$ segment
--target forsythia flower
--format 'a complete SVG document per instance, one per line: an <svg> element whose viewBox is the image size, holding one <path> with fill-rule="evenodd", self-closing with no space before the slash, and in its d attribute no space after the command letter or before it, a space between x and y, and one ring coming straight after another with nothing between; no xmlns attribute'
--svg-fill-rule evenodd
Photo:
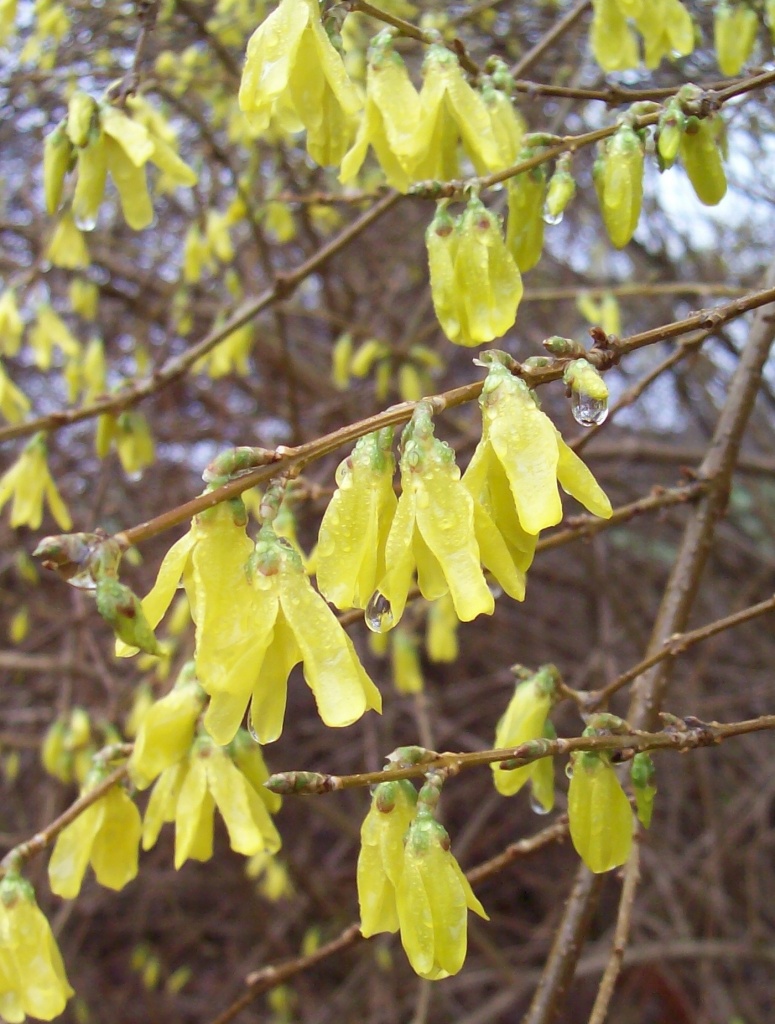
<svg viewBox="0 0 775 1024"><path fill-rule="evenodd" d="M514 324L523 289L519 270L503 239L499 219L487 209L475 195L470 200L462 217L455 223L442 206L426 232L432 296L437 317L447 337L455 343L472 346L491 341L501 336Z"/></svg>
<svg viewBox="0 0 775 1024"><path fill-rule="evenodd" d="M594 58L603 70L609 72L629 69L637 67L639 58L637 37L630 26L617 0L593 0L593 19L590 34L591 44Z"/></svg>
<svg viewBox="0 0 775 1024"><path fill-rule="evenodd" d="M372 40L369 52L366 80L366 100L365 111L352 147L342 160L340 179L345 185L358 174L371 144L389 185L404 193L412 182L413 140L420 111L419 97L409 77L403 60L393 49L391 32L385 29Z"/></svg>
<svg viewBox="0 0 775 1024"><path fill-rule="evenodd" d="M664 57L686 56L693 51L695 43L695 28L691 16L679 0L644 0L641 13L635 20L636 26L643 36L645 51L644 57L647 68L657 68Z"/></svg>
<svg viewBox="0 0 775 1024"><path fill-rule="evenodd" d="M430 661L438 663L452 662L457 659L458 651L457 629L459 621L455 613L451 596L447 594L430 604L427 615L426 646L427 654Z"/></svg>
<svg viewBox="0 0 775 1024"><path fill-rule="evenodd" d="M23 332L23 323L13 289L6 289L0 296L0 353L9 356L15 355L19 350Z"/></svg>
<svg viewBox="0 0 775 1024"><path fill-rule="evenodd" d="M134 747L128 765L130 776L139 789L146 789L160 773L184 758L193 744L197 720L205 704L205 695L195 676L193 663L189 662L184 668L171 692L148 708L140 723Z"/></svg>
<svg viewBox="0 0 775 1024"><path fill-rule="evenodd" d="M18 423L30 409L30 402L26 396L11 380L7 375L0 359L0 412L9 423Z"/></svg>
<svg viewBox="0 0 775 1024"><path fill-rule="evenodd" d="M138 869L138 850L142 827L139 811L122 786L116 785L85 810L58 835L49 864L49 880L52 891L63 898L72 899L78 895L87 866L91 864L98 882L108 888L119 890L136 877ZM97 785L101 777L98 772L93 772L84 789L84 795Z"/></svg>
<svg viewBox="0 0 775 1024"><path fill-rule="evenodd" d="M75 224L72 214L68 211L62 215L47 248L46 257L53 265L67 269L80 269L88 267L90 263L89 251L82 233Z"/></svg>
<svg viewBox="0 0 775 1024"><path fill-rule="evenodd" d="M357 93L347 74L341 57L334 48L322 25L319 8L315 0L281 0L280 4L256 30L249 40L239 94L239 105L256 131L265 132L272 120L277 120L283 128L294 132L303 126L307 129L307 147L311 156L321 165L339 164L347 150L354 131L354 119L361 106Z"/></svg>
<svg viewBox="0 0 775 1024"><path fill-rule="evenodd" d="M244 530L247 518L243 503L223 503L195 518L188 533L170 549L161 564L155 585L141 604L149 623L154 629L170 605L181 577L187 591L197 634L196 665L198 679L210 698L204 726L218 743L227 743L234 737L247 706L251 702L251 725L261 742L270 742L280 736L285 710L288 676L295 663L303 662L305 678L315 695L321 716L327 725L341 727L356 721L369 708L381 710L381 696L360 664L351 641L323 599L312 588L298 552L266 526L254 546ZM122 644L116 650L121 657L135 652Z"/></svg>
<svg viewBox="0 0 775 1024"><path fill-rule="evenodd" d="M601 156L594 165L594 181L606 230L613 244L618 248L625 246L631 239L637 226L641 210L643 191L644 145L633 129L627 125L622 125L611 138L603 144Z"/></svg>
<svg viewBox="0 0 775 1024"><path fill-rule="evenodd" d="M568 809L570 833L576 851L590 870L596 873L602 873L624 864L629 857L633 838L633 817L629 802L611 765L610 752L577 752L572 755L572 773L568 797Z"/></svg>
<svg viewBox="0 0 775 1024"><path fill-rule="evenodd" d="M47 920L37 905L32 885L17 875L9 874L0 883L0 1018L12 1024L21 1024L27 1014L43 1020L52 1020L63 1012L67 1001L74 993L68 982L60 953Z"/></svg>
<svg viewBox="0 0 775 1024"><path fill-rule="evenodd" d="M421 792L416 816L406 836L402 869L396 888L396 905L403 947L415 972L426 979L437 980L457 973L464 963L467 947L467 910L471 909L485 920L489 918L450 850L450 839L445 829L423 805Z"/></svg>
<svg viewBox="0 0 775 1024"><path fill-rule="evenodd" d="M679 152L685 169L698 198L704 205L717 205L726 194L727 186L726 177L716 136L716 127L721 124L708 117L697 123L690 119L686 130L681 136Z"/></svg>
<svg viewBox="0 0 775 1024"><path fill-rule="evenodd" d="M494 600L485 580L480 565L480 554L475 535L473 501L462 484L452 448L434 437L430 407L425 403L419 403L402 438L401 474L402 492L386 544L386 573L377 590L389 604L393 624L397 623L403 613L413 575L416 569L419 587L425 599L434 600L450 591L458 617L467 622L481 614L491 614L494 609Z"/></svg>
<svg viewBox="0 0 775 1024"><path fill-rule="evenodd" d="M412 632L400 626L391 634L391 664L393 676L393 682L397 692L405 694L422 692L424 683L416 638Z"/></svg>
<svg viewBox="0 0 775 1024"><path fill-rule="evenodd" d="M556 698L556 687L559 676L554 666L549 665L542 668L531 677L518 683L506 711L496 726L495 749L518 746L531 740L543 737L548 715ZM512 770L504 770L496 762L491 765L495 787L503 796L513 796L530 780L535 776L538 767L545 759L551 766L551 758L542 759Z"/></svg>
<svg viewBox="0 0 775 1024"><path fill-rule="evenodd" d="M72 523L68 510L57 489L48 469L46 457L47 451L44 433L38 433L28 443L17 460L0 478L0 511L12 496L11 527L26 525L32 529L40 528L43 515L43 504L45 499L54 518L63 530L70 530Z"/></svg>
<svg viewBox="0 0 775 1024"><path fill-rule="evenodd" d="M510 178L508 184L508 211L506 245L520 271L524 273L533 268L540 260L544 241L544 223L543 215L547 189L546 169L543 164ZM522 151L519 156L520 162L533 156L535 151L529 148Z"/></svg>
<svg viewBox="0 0 775 1024"><path fill-rule="evenodd" d="M472 493L480 493L486 482L489 489L494 520L507 542L518 552L524 543L524 534L536 535L544 528L557 524L563 518L557 483L595 515L608 519L612 512L610 502L585 465L565 443L552 422L539 408L534 395L524 382L511 374L503 364L493 360L480 397L483 419L483 434L464 478ZM504 475L509 487L518 518L519 533L514 532L513 514L508 523L509 509L504 484ZM532 558L532 551L528 550L524 557Z"/></svg>
<svg viewBox="0 0 775 1024"><path fill-rule="evenodd" d="M143 848L148 849L154 845L164 821L175 821L175 866L178 870L187 859L207 860L212 856L213 844L214 812L216 805L226 825L232 849L249 857L262 851L274 852L280 848L280 838L270 816L264 793L255 789L251 782L234 763L227 749L217 746L207 737L201 736L196 741L187 759L165 770L156 782L146 812L142 838Z"/></svg>
<svg viewBox="0 0 775 1024"><path fill-rule="evenodd" d="M381 710L381 695L360 664L352 643L323 599L310 585L299 554L267 525L260 532L250 566L246 605L236 612L234 591L228 588L229 571L224 572L224 565L233 565L232 578L237 568L232 557L225 551L217 571L227 580L222 592L223 603L192 600L197 624L197 665L201 682L211 697L204 725L217 742L228 742L236 731L249 701L251 727L261 742L271 742L281 734L289 674L292 666L302 661L305 679L313 692L322 720L331 727L347 726L360 718L367 709ZM232 644L224 643L223 616L227 615L243 624L238 637Z"/></svg>
<svg viewBox="0 0 775 1024"><path fill-rule="evenodd" d="M317 553L317 584L324 597L339 608L365 608L377 584L385 572L385 546L397 504L393 486L395 463L392 451L393 430L389 429L360 438L350 456L341 463L336 472L337 489L328 505L320 526Z"/></svg>
<svg viewBox="0 0 775 1024"><path fill-rule="evenodd" d="M403 867L404 839L416 812L417 792L408 780L380 783L374 791L371 806L361 829L361 846L357 868L357 882L361 921L361 932L366 938L381 932L396 932L399 926L395 895Z"/></svg>
<svg viewBox="0 0 775 1024"><path fill-rule="evenodd" d="M415 134L413 172L415 179L429 179L448 180L456 177L458 170L457 148L459 138L478 172L502 167L500 154L491 125L489 113L481 96L467 83L456 55L441 44L433 44L428 49L423 66L423 85L420 94L420 112Z"/></svg>

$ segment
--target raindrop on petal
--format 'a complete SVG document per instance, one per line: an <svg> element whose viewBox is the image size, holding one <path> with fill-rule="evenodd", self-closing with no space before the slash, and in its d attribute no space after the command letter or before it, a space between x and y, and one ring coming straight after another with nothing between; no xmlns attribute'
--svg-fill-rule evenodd
<svg viewBox="0 0 775 1024"><path fill-rule="evenodd" d="M252 718L248 718L248 722L247 725L249 734L256 743L260 742L258 734L253 723Z"/></svg>
<svg viewBox="0 0 775 1024"><path fill-rule="evenodd" d="M74 221L75 225L81 232L89 232L94 230L97 224L97 217L96 215L89 217L74 215Z"/></svg>
<svg viewBox="0 0 775 1024"><path fill-rule="evenodd" d="M548 815L550 808L545 807L531 792L530 801L530 808L535 814L542 815Z"/></svg>
<svg viewBox="0 0 775 1024"><path fill-rule="evenodd" d="M545 206L543 212L543 220L548 225L556 225L562 222L564 215L562 211L552 214L547 206Z"/></svg>
<svg viewBox="0 0 775 1024"><path fill-rule="evenodd" d="M390 604L387 598L378 591L375 591L369 600L364 615L366 624L371 631L377 633L384 633L392 629L394 618Z"/></svg>
<svg viewBox="0 0 775 1024"><path fill-rule="evenodd" d="M590 426L602 424L608 416L608 404L606 399L596 399L575 390L572 395L571 404L573 417L580 424L584 426Z"/></svg>

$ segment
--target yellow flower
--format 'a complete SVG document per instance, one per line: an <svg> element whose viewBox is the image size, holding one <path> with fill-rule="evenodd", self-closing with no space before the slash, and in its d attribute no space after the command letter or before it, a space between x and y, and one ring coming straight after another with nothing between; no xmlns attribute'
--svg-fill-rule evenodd
<svg viewBox="0 0 775 1024"><path fill-rule="evenodd" d="M378 582L385 573L385 546L397 504L393 486L395 467L392 446L393 430L389 429L359 439L351 455L340 464L336 472L337 488L322 519L317 547L317 584L324 597L339 608L365 608Z"/></svg>
<svg viewBox="0 0 775 1024"><path fill-rule="evenodd" d="M204 725L218 743L232 741L251 697L251 725L261 742L270 742L280 736L284 716L288 676L295 663L303 662L305 678L314 693L323 722L331 726L346 726L360 718L367 708L381 710L381 696L361 666L352 643L323 599L312 588L298 552L265 526L255 547L245 532L247 517L242 502L221 504L195 518L190 531L173 546L162 561L155 585L141 604L152 629L161 621L182 578L188 595L197 635L196 664L198 679L210 698ZM116 645L119 657L135 653L124 645Z"/></svg>
<svg viewBox="0 0 775 1024"><path fill-rule="evenodd" d="M657 68L664 57L686 56L693 51L695 43L695 26L689 13L679 0L649 0L635 20L635 24L643 36L645 47L645 63L649 69ZM754 16L754 34L756 20Z"/></svg>
<svg viewBox="0 0 775 1024"><path fill-rule="evenodd" d="M396 906L396 890L403 870L404 840L415 813L417 798L416 790L408 780L378 784L374 792L371 805L361 830L361 845L357 868L357 882L362 934L366 937L382 932L396 932L400 926Z"/></svg>
<svg viewBox="0 0 775 1024"><path fill-rule="evenodd" d="M612 512L610 502L585 465L565 443L551 421L539 408L535 396L523 381L513 376L502 363L493 360L480 399L483 417L483 434L466 474L466 483L476 494L483 482L487 482L498 528L515 551L521 550L524 534L536 535L544 528L557 524L563 518L557 483L595 515L608 519ZM509 534L516 524L503 524L500 511L507 512L504 483L504 476L511 492L521 533ZM531 550L524 555L533 558Z"/></svg>
<svg viewBox="0 0 775 1024"><path fill-rule="evenodd" d="M375 36L370 45L367 70L365 111L352 146L342 160L340 179L345 185L355 178L363 163L370 145L374 150L389 185L404 193L412 182L414 136L420 111L419 96L410 79L403 60L393 49L391 32L386 30Z"/></svg>
<svg viewBox="0 0 775 1024"><path fill-rule="evenodd" d="M45 203L47 212L52 215L56 212L60 205L65 177L75 156L75 149L68 135L66 120L58 124L46 137L44 144L43 171Z"/></svg>
<svg viewBox="0 0 775 1024"><path fill-rule="evenodd" d="M458 648L457 630L459 621L455 613L451 597L448 593L436 601L431 603L428 609L426 636L426 649L429 660L438 663L454 662L458 655Z"/></svg>
<svg viewBox="0 0 775 1024"><path fill-rule="evenodd" d="M514 747L543 736L548 715L556 698L557 670L552 665L546 665L530 678L518 683L507 708L497 725L494 745L495 749ZM495 787L503 796L513 796L535 775L538 765L545 761L551 763L551 758L542 759L512 770L504 770L496 762L491 765Z"/></svg>
<svg viewBox="0 0 775 1024"><path fill-rule="evenodd" d="M30 401L26 396L11 380L7 375L0 359L0 412L9 423L16 423L22 420L30 408Z"/></svg>
<svg viewBox="0 0 775 1024"><path fill-rule="evenodd" d="M9 356L16 355L20 348L23 331L23 322L21 318L13 289L7 288L0 296L0 353Z"/></svg>
<svg viewBox="0 0 775 1024"><path fill-rule="evenodd" d="M543 248L545 223L543 217L547 189L546 170L544 164L514 176L508 181L508 211L506 245L520 271L525 274L539 262ZM525 148L519 155L520 162L533 156L534 150Z"/></svg>
<svg viewBox="0 0 775 1024"><path fill-rule="evenodd" d="M525 131L525 124L521 116L517 111L508 93L487 82L483 89L482 96L489 115L491 126L498 150L500 163L497 169L501 169L516 163ZM505 73L502 77L507 81L508 70L504 64Z"/></svg>
<svg viewBox="0 0 775 1024"><path fill-rule="evenodd" d="M74 993L68 982L60 953L47 920L37 905L32 885L17 875L8 874L0 883L0 1018L12 1024L24 1021L27 1014L43 1020L52 1020L63 1012L67 1001Z"/></svg>
<svg viewBox="0 0 775 1024"><path fill-rule="evenodd" d="M207 860L212 856L214 817L216 805L225 822L232 850L250 857L262 851L275 852L280 848L281 842L263 797L233 762L226 749L215 745L209 738L201 736L195 743L187 759L165 770L157 781L147 808L143 831L143 849L149 849L155 842L164 821L175 821L175 866L178 870L187 859Z"/></svg>
<svg viewBox="0 0 775 1024"><path fill-rule="evenodd" d="M211 699L205 718L205 728L219 742L228 742L234 735L249 701L251 729L263 744L279 737L284 717L288 676L293 666L302 661L305 679L314 694L322 720L329 726L340 727L354 723L369 708L381 710L381 695L363 669L351 641L322 597L312 588L298 553L266 525L260 532L251 562L249 585L244 605L235 609L235 592L226 581L245 569L224 551L218 570L226 583L221 600L207 601L205 589L192 600L197 624L197 665L200 679ZM226 614L242 623L235 640L227 643L221 621ZM194 580L199 552L196 548Z"/></svg>
<svg viewBox="0 0 775 1024"><path fill-rule="evenodd" d="M594 179L606 231L616 248L623 248L631 239L637 226L642 205L644 162L644 144L633 129L627 125L622 125L610 139L603 145L601 157L596 161L594 168Z"/></svg>
<svg viewBox="0 0 775 1024"><path fill-rule="evenodd" d="M402 871L396 887L396 905L403 947L414 971L423 978L435 980L456 974L464 964L467 948L467 910L471 909L484 919L488 917L450 850L450 841L446 830L431 816L419 808L406 836Z"/></svg>
<svg viewBox="0 0 775 1024"><path fill-rule="evenodd" d="M117 784L85 810L58 835L49 864L49 880L52 891L63 898L72 899L79 894L87 866L91 864L98 882L108 888L119 890L136 877L138 869L138 851L142 827L139 811L123 787ZM100 781L100 774L93 772L82 793L87 793Z"/></svg>
<svg viewBox="0 0 775 1024"><path fill-rule="evenodd" d="M610 760L610 752L576 752L572 756L572 773L568 797L568 809L570 833L575 849L591 872L602 873L624 864L629 857L633 838L633 817L629 802L619 782Z"/></svg>
<svg viewBox="0 0 775 1024"><path fill-rule="evenodd" d="M423 85L420 94L420 112L414 140L413 175L415 179L450 180L458 175L457 149L459 140L479 173L502 168L500 151L494 135L488 110L481 96L466 81L457 57L442 44L429 46L423 66Z"/></svg>
<svg viewBox="0 0 775 1024"><path fill-rule="evenodd" d="M354 131L354 119L361 106L356 89L350 81L341 58L331 43L322 25L319 8L315 0L281 0L280 4L256 30L249 40L239 94L239 105L256 131L265 133L273 119L290 132L306 127L308 152L320 165L339 164L347 150Z"/></svg>
<svg viewBox="0 0 775 1024"><path fill-rule="evenodd" d="M399 626L391 635L391 664L393 676L393 682L397 692L404 694L419 693L424 689L424 683L417 642L416 638L411 631Z"/></svg>
<svg viewBox="0 0 775 1024"><path fill-rule="evenodd" d="M630 26L618 0L593 0L593 18L590 35L592 50L596 61L605 72L618 71L638 67L639 57L637 37Z"/></svg>
<svg viewBox="0 0 775 1024"><path fill-rule="evenodd" d="M53 349L58 347L66 358L77 357L80 352L80 345L61 318L49 304L43 304L37 309L35 322L30 330L29 341L34 353L35 362L38 368L45 370L51 367Z"/></svg>
<svg viewBox="0 0 775 1024"><path fill-rule="evenodd" d="M378 593L389 606L391 621L373 622L367 609L366 624L378 631L399 621L402 616L415 569L421 594L428 600L435 600L450 591L458 618L468 622L480 614L491 614L494 609L494 600L485 580L480 565L480 554L474 531L474 510L472 498L461 482L453 451L447 444L435 439L429 405L420 402L402 436L401 476L402 492L386 544L386 574L378 586Z"/></svg>
<svg viewBox="0 0 775 1024"><path fill-rule="evenodd" d="M687 129L681 137L679 153L685 169L698 198L704 205L717 205L726 194L727 186L726 177L717 138L717 128L721 126L721 121L706 118L698 122L690 118Z"/></svg>
<svg viewBox="0 0 775 1024"><path fill-rule="evenodd" d="M500 220L475 196L470 199L464 214L456 221L452 220L444 206L440 206L426 233L429 262L431 289L436 314L447 337L455 343L472 346L491 341L501 336L514 324L523 289L519 270L502 237Z"/></svg>
<svg viewBox="0 0 775 1024"><path fill-rule="evenodd" d="M196 678L193 663L189 662L181 672L172 691L148 708L140 723L132 754L128 763L130 775L138 789L146 789L161 772L185 757L194 741L196 723L205 703L205 695Z"/></svg>
<svg viewBox="0 0 775 1024"><path fill-rule="evenodd" d="M16 462L0 477L0 511L12 496L11 527L26 525L32 529L38 529L42 523L44 498L47 503L52 515L62 530L70 530L72 523L68 510L57 489L48 469L46 456L47 450L44 433L35 435L23 450Z"/></svg>

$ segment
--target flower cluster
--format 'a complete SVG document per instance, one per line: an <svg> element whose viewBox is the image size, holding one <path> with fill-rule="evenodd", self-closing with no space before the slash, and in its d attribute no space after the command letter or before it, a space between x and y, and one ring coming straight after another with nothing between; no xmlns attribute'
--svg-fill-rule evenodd
<svg viewBox="0 0 775 1024"><path fill-rule="evenodd" d="M458 973L465 959L467 944L467 909L486 919L487 915L450 850L449 835L435 817L441 783L439 775L430 774L419 795L408 781L382 783L375 790L371 807L362 827L357 877L363 936L400 930L403 947L413 968L420 977L436 980Z"/></svg>
<svg viewBox="0 0 775 1024"><path fill-rule="evenodd" d="M352 724L369 708L380 710L381 696L361 666L351 641L325 602L312 587L299 554L267 524L262 529L255 544L247 535L245 508L240 501L222 504L196 517L188 533L170 549L161 564L156 583L141 605L152 628L164 615L182 579L196 627L196 675L210 699L203 723L217 744L228 744L235 735L249 703L251 728L261 742L271 742L281 734L285 710L288 676L293 666L302 661L306 681L314 693L322 719L327 725L338 727ZM123 656L135 651L123 644L117 651Z"/></svg>
<svg viewBox="0 0 775 1024"><path fill-rule="evenodd" d="M141 96L130 96L126 102L128 114L106 101L99 101L77 89L70 98L67 115L46 138L44 149L44 184L46 207L51 215L58 210L62 201L65 176L74 165L77 175L72 202L72 214L76 228L87 231L95 228L109 173L115 185L126 224L137 230L147 227L153 219L153 208L148 190L146 166L154 163L162 173L158 187L194 186L198 176L179 156L175 147L175 134L161 116Z"/></svg>
<svg viewBox="0 0 775 1024"><path fill-rule="evenodd" d="M639 42L635 29L643 37L644 60L648 68L657 68L663 58L675 55L686 56L693 51L695 43L694 27L690 14L679 0L593 0L594 15L590 33L592 50L598 64L607 72L635 68L640 64Z"/></svg>
<svg viewBox="0 0 775 1024"><path fill-rule="evenodd" d="M47 463L47 450L45 433L37 433L25 447L16 461L0 478L0 509L13 497L10 522L12 527L25 526L38 530L42 522L44 499L52 515L62 529L67 530L72 526L70 514L50 474Z"/></svg>

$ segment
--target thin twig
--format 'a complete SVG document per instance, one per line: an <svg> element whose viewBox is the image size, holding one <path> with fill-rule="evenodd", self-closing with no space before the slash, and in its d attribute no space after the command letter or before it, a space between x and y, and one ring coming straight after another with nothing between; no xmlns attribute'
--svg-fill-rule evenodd
<svg viewBox="0 0 775 1024"><path fill-rule="evenodd" d="M563 16L533 47L516 62L510 70L512 77L516 79L523 75L527 69L534 65L539 58L573 26L592 5L590 0L582 0Z"/></svg>
<svg viewBox="0 0 775 1024"><path fill-rule="evenodd" d="M598 709L606 703L612 695L648 670L666 659L674 658L696 644L731 628L767 613L775 610L775 594L761 602L687 633L677 633L664 642L663 649L654 653L620 675L609 684L600 690L591 692L585 703L586 709L590 711Z"/></svg>
<svg viewBox="0 0 775 1024"><path fill-rule="evenodd" d="M624 879L611 952L598 990L593 1008L587 1024L604 1024L617 979L620 972L631 928L633 906L640 876L639 864L640 850L637 840L633 845L632 850L624 871Z"/></svg>

